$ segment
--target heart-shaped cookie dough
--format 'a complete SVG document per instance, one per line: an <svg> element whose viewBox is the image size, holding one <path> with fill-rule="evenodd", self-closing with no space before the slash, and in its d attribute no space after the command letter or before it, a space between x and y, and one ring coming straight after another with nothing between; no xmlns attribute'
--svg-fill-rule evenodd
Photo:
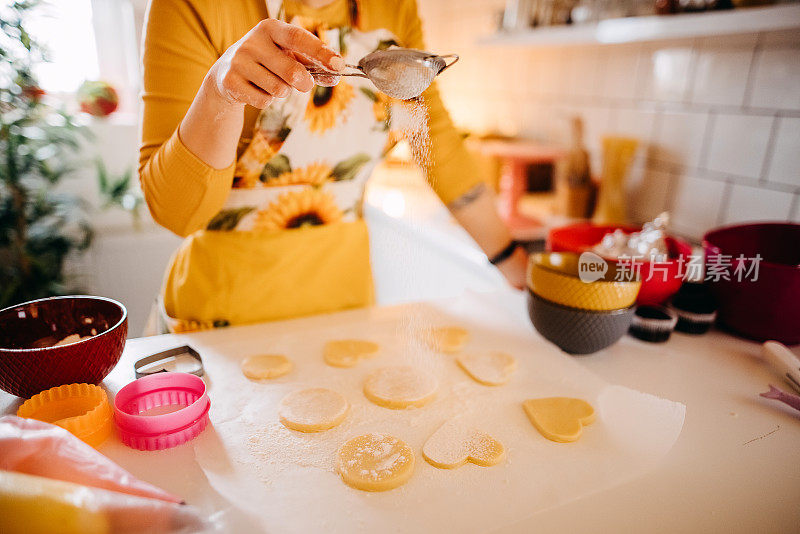
<svg viewBox="0 0 800 534"><path fill-rule="evenodd" d="M502 385L507 383L516 368L516 361L510 354L494 351L492 352L465 354L461 355L456 358L458 365L471 377L476 381L482 384L492 386Z"/></svg>
<svg viewBox="0 0 800 534"><path fill-rule="evenodd" d="M558 442L575 442L581 437L583 427L592 423L595 419L595 411L589 403L581 399L562 397L551 397L549 398L530 399L523 402L523 407L530 421L545 438Z"/></svg>
<svg viewBox="0 0 800 534"><path fill-rule="evenodd" d="M453 326L448 327L435 327L422 330L422 337L431 349L439 352L452 354L459 352L469 339L469 332L461 327Z"/></svg>
<svg viewBox="0 0 800 534"><path fill-rule="evenodd" d="M354 367L360 360L373 357L379 351L379 344L369 341L353 339L345 339L328 341L325 345L323 352L324 359L327 364L336 367Z"/></svg>
<svg viewBox="0 0 800 534"><path fill-rule="evenodd" d="M446 469L452 469L470 462L477 465L486 467L498 464L505 458L505 449L502 443L483 431L471 427L458 420L451 420L441 425L425 443L422 450L424 458L434 467Z"/></svg>

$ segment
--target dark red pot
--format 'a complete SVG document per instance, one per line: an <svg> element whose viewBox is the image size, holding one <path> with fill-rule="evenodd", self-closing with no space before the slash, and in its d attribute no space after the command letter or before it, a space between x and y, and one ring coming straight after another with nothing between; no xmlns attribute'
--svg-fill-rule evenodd
<svg viewBox="0 0 800 534"><path fill-rule="evenodd" d="M721 261L721 255L733 258L731 272L736 266L736 257L752 258L759 254L761 258L757 281L745 279L740 281L731 275L731 280L708 281L709 285L719 305L718 320L722 325L743 336L760 341L775 340L791 346L800 343L800 224L786 223L756 223L717 228L704 235L704 244L707 264Z"/></svg>
<svg viewBox="0 0 800 534"><path fill-rule="evenodd" d="M127 310L120 302L103 297L77 295L71 296L53 297L31 301L0 310L0 388L12 394L26 398L55 386L74 383L87 383L96 384L102 381L120 360L127 334ZM91 337L71 344L59 346L44 346L56 342L72 334L92 335L92 328L97 333Z"/></svg>

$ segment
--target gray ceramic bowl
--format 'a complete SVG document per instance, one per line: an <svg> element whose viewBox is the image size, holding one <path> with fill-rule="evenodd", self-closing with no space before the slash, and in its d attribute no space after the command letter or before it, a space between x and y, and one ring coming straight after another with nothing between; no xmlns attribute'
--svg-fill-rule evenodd
<svg viewBox="0 0 800 534"><path fill-rule="evenodd" d="M566 352L572 354L591 354L612 345L626 333L632 321L636 305L621 309L608 311L589 311L563 306L543 299L528 289L528 309L531 322L540 334Z"/></svg>

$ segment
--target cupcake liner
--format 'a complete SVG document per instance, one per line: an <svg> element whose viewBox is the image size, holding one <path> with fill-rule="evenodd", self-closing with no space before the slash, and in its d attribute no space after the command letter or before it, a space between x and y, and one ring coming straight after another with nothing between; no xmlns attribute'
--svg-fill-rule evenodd
<svg viewBox="0 0 800 534"><path fill-rule="evenodd" d="M661 306L639 306L634 314L629 333L633 336L644 341L653 342L663 342L668 340L678 321L678 317L676 313L668 308ZM657 314L666 315L666 317L660 318L643 316L642 312L653 315Z"/></svg>

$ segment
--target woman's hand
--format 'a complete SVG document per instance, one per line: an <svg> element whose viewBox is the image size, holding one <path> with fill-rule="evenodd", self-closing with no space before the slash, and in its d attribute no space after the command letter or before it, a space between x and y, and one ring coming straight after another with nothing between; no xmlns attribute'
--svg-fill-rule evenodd
<svg viewBox="0 0 800 534"><path fill-rule="evenodd" d="M248 105L261 109L267 107L274 99L287 97L293 88L306 93L314 87L314 78L307 72L306 65L312 65L335 72L341 71L346 66L342 58L311 33L299 27L274 19L264 19L224 53L210 69L204 83L222 102L233 105ZM326 80L333 83L337 80Z"/></svg>
<svg viewBox="0 0 800 534"><path fill-rule="evenodd" d="M313 65L328 71L338 72L344 68L344 60L311 33L301 28L273 19L267 19L260 22L221 56L211 67L205 77L200 88L179 127L178 133L181 140L192 153L208 165L216 169L226 169L236 160L236 150L243 126L245 104L262 109L268 106L274 99L289 96L292 87L305 92L312 89L314 80L304 65ZM327 81L329 85L335 85L337 76L325 77L329 80L318 80L318 84Z"/></svg>

